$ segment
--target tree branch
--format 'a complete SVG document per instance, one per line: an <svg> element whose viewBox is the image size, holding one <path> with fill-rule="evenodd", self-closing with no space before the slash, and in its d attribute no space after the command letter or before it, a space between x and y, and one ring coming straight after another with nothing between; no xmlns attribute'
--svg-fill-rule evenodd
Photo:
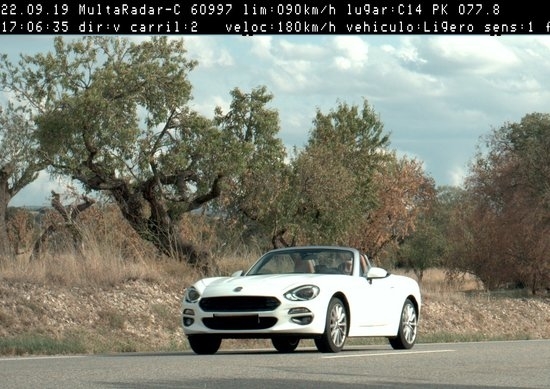
<svg viewBox="0 0 550 389"><path fill-rule="evenodd" d="M217 198L221 193L221 180L225 177L221 174L219 174L216 179L215 179L209 192L201 196L199 196L192 200L188 205L188 211L194 210L200 208L204 204L211 200Z"/></svg>

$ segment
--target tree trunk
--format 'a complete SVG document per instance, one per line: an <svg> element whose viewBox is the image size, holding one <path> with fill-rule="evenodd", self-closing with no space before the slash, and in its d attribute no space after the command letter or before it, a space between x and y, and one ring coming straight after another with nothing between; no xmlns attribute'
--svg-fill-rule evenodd
<svg viewBox="0 0 550 389"><path fill-rule="evenodd" d="M8 185L8 177L4 175L2 171L0 171L0 259L11 258L13 254L13 251L8 237L7 220L7 210L9 202L11 198Z"/></svg>
<svg viewBox="0 0 550 389"><path fill-rule="evenodd" d="M177 222L171 218L164 203L160 201L153 191L154 187L152 183L148 183L132 192L127 185L122 185L118 188L111 191L124 217L141 238L150 242L163 254L181 261L185 261L198 267L207 274L211 271L207 253L198 249L193 245L184 241L179 233Z"/></svg>
<svg viewBox="0 0 550 389"><path fill-rule="evenodd" d="M32 252L29 260L31 261L40 259L41 256L44 251L44 246L51 235L55 232L57 228L54 224L50 224L41 234L39 238L38 238L33 246Z"/></svg>

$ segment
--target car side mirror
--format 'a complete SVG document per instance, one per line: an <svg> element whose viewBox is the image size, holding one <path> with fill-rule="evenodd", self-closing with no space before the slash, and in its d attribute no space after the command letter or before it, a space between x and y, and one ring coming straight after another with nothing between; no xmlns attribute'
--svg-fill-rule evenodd
<svg viewBox="0 0 550 389"><path fill-rule="evenodd" d="M240 271L237 271L231 274L231 277L239 277L243 275L244 274L243 270L238 270Z"/></svg>
<svg viewBox="0 0 550 389"><path fill-rule="evenodd" d="M384 278L388 276L388 272L384 269L379 267L372 267L367 271L366 278L369 280L381 278Z"/></svg>

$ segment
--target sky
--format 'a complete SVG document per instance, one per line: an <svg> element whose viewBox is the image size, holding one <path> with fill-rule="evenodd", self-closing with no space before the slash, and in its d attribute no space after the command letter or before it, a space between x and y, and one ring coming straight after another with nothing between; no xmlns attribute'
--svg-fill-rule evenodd
<svg viewBox="0 0 550 389"><path fill-rule="evenodd" d="M483 136L507 123L520 121L525 115L535 112L550 113L550 36L536 35L497 36L481 35L365 35L185 35L177 37L185 41L189 58L198 60L198 65L190 74L193 91L192 109L211 117L216 106L221 106L226 112L230 102L230 91L236 87L246 92L263 85L275 96L270 105L279 112L281 129L279 135L289 149L302 146L307 142L316 110L327 114L341 103L360 106L365 99L378 115L390 137L390 148L403 156L421 161L426 175L433 178L437 186L461 185ZM0 51L16 62L20 53L29 54L51 50L53 35L0 36ZM41 174L38 179L12 199L10 206L49 204L50 190L68 184L51 180L46 174ZM134 36L129 39L146 39L141 36Z"/></svg>

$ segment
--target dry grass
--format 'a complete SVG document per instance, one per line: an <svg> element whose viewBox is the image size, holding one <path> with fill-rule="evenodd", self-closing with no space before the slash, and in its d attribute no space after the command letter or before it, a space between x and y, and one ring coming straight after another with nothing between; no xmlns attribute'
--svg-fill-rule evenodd
<svg viewBox="0 0 550 389"><path fill-rule="evenodd" d="M27 258L21 258L11 261L3 261L0 265L1 280L24 283L64 286L68 287L75 286L113 286L127 281L140 279L150 281L160 280L162 276L154 263L145 260L133 261L128 261L116 256L108 255L88 255L84 258L77 258L73 255L48 255L38 261L29 262Z"/></svg>
<svg viewBox="0 0 550 389"><path fill-rule="evenodd" d="M53 284L68 286L113 286L131 280L157 281L177 278L180 282L183 276L186 283L204 276L198 269L181 262L159 256L154 249L141 241L136 247L130 259L124 249L89 238L83 245L85 249L83 257L72 252L59 254L49 253L37 260L29 260L28 256L20 256L13 260L0 260L0 279L26 283ZM449 280L446 272L441 269L429 269L425 273L421 286L424 294L445 294L478 291L482 290L480 282L470 274ZM229 275L238 270L247 270L261 254L259 251L251 251L243 254L232 253L214 256L216 275ZM414 273L400 270L392 270L393 272L415 278Z"/></svg>
<svg viewBox="0 0 550 389"><path fill-rule="evenodd" d="M480 281L474 276L470 274L450 275L445 269L435 268L425 270L421 285L422 293L424 294L433 295L455 293L465 293L469 292L482 291L483 287ZM392 272L410 277L416 279L416 277L412 271L405 271L401 269L394 269Z"/></svg>

